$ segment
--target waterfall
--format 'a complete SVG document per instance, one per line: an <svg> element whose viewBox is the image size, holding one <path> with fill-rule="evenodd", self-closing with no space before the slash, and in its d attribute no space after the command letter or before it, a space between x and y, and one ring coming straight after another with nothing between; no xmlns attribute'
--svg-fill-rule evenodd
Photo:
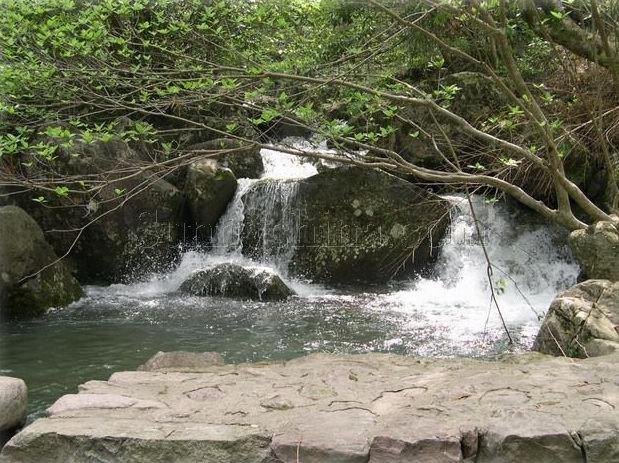
<svg viewBox="0 0 619 463"><path fill-rule="evenodd" d="M294 247L296 243L298 226L293 213L293 206L298 188L298 181L317 173L316 167L306 160L299 157L274 150L262 149L261 154L265 170L260 179L240 179L235 196L218 223L212 245L212 255L221 258L225 257L230 261L247 263L247 259L242 255L243 247L242 236L245 225L245 218L248 213L261 219L256 231L259 238L258 254L254 257L259 263L273 267L280 273L286 275L288 263L294 254ZM282 142L297 148L310 149L311 145L306 140L291 137Z"/></svg>
<svg viewBox="0 0 619 463"><path fill-rule="evenodd" d="M404 315L410 324L406 329L439 332L455 342L478 341L486 330L500 333L501 328L496 309L490 305L490 288L486 271L487 264L475 230L475 226L466 198L459 196L445 197L455 205L449 233L443 240L432 276L411 281L394 283L392 290L364 295L326 294L325 289L314 285L308 285L288 277L287 266L294 252L299 226L294 210L299 181L317 172L315 165L305 159L272 150L261 150L265 171L261 179L240 179L235 196L219 222L209 251L186 251L176 269L164 275L157 275L149 282L130 285L116 285L101 292L107 296L112 292L123 297L151 297L173 292L196 270L221 263L231 262L246 266L274 270L299 294L343 301L362 298L364 309ZM573 261L560 230L555 229L535 215L501 202L493 204L480 196L473 196L474 209L481 225L484 242L494 267L492 280L502 312L511 329L520 330L520 335L531 338L539 326L538 316L546 310L556 293L574 283L579 269ZM286 144L306 148L308 141L286 139ZM243 241L253 237L251 253Z"/></svg>
<svg viewBox="0 0 619 463"><path fill-rule="evenodd" d="M258 180L244 178L238 180L238 185L233 199L222 216L219 220L217 226L212 242L213 253L220 256L227 255L240 255L242 250L242 244L241 235L245 213L243 201L243 197Z"/></svg>
<svg viewBox="0 0 619 463"><path fill-rule="evenodd" d="M294 254L298 239L299 226L294 207L298 188L298 180L267 179L256 184L251 192L252 196L247 201L245 205L247 216L252 218L253 222L251 225L258 241L252 254L255 259L265 262L274 267L282 274L287 274L288 265Z"/></svg>
<svg viewBox="0 0 619 463"><path fill-rule="evenodd" d="M564 231L549 225L530 212L510 208L503 203L487 203L482 196L473 196L472 203L481 227L482 237L493 266L492 280L500 307L509 325L536 331L539 317L546 311L557 292L575 283L579 270L565 243ZM443 240L433 276L412 282L408 288L385 296L382 301L393 305L394 310L417 314L415 318L420 325L426 324L428 318L444 323L444 329L449 330L453 339L479 336L484 328L500 330L500 323L496 308L490 304L490 284L488 280L487 265L467 200L462 196L446 197L455 205L450 232Z"/></svg>

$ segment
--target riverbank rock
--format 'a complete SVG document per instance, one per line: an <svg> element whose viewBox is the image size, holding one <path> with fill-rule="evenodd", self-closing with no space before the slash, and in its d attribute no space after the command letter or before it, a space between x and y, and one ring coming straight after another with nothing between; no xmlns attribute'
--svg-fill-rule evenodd
<svg viewBox="0 0 619 463"><path fill-rule="evenodd" d="M18 204L27 210L40 225L57 254L63 255L70 250L68 259L77 271L77 277L83 283L109 283L126 282L168 269L178 253L178 246L181 235L179 224L182 217L184 200L180 191L154 171L144 170L146 165L153 162L118 138L90 143L75 142L71 149L60 147L56 150L57 158L51 166L37 167L30 175L70 175L77 181L67 186L77 190L93 186L92 179L109 182L93 197L76 194L64 196L44 194L47 202L44 206L31 200L40 193L31 192L17 196Z"/></svg>
<svg viewBox="0 0 619 463"><path fill-rule="evenodd" d="M40 227L24 210L15 206L0 207L0 316L4 318L27 318L42 315L48 308L64 306L80 298L83 294L80 286L71 273L65 261L60 260L46 240Z"/></svg>
<svg viewBox="0 0 619 463"><path fill-rule="evenodd" d="M12 434L26 422L27 402L28 397L26 384L23 380L16 378L0 376L0 448Z"/></svg>
<svg viewBox="0 0 619 463"><path fill-rule="evenodd" d="M579 262L586 277L592 279L606 279L614 281L619 281L619 231L617 223L607 222L597 222L583 230L577 230L572 232L569 237L569 244L575 257Z"/></svg>
<svg viewBox="0 0 619 463"><path fill-rule="evenodd" d="M217 296L251 300L272 301L285 299L295 293L282 280L277 274L267 269L249 268L233 264L220 264L194 273L180 286L180 291L196 296Z"/></svg>
<svg viewBox="0 0 619 463"><path fill-rule="evenodd" d="M259 182L243 198L245 209L245 221L242 233L243 253L252 258L279 256L292 250L292 255L284 257L290 260L289 269L296 275L314 281L339 284L363 282L384 282L396 276L423 272L438 252L438 246L450 221L450 203L419 187L394 176L374 170L355 167L338 167L296 182ZM266 223L266 217L271 217L271 223ZM265 215L267 205L271 213Z"/></svg>
<svg viewBox="0 0 619 463"><path fill-rule="evenodd" d="M573 287L559 294L552 303L538 334L533 349L537 351L554 355L564 355L581 358L605 355L612 352L619 352L619 282L613 282L606 280L588 280Z"/></svg>
<svg viewBox="0 0 619 463"><path fill-rule="evenodd" d="M617 461L619 454L619 418L617 414L619 357L615 355L579 360L527 354L495 362L466 359L424 359L383 354L341 356L316 354L285 362L212 366L200 372L123 372L113 374L108 381L91 381L81 386L79 394L66 396L49 409L50 417L37 420L10 441L0 455L0 463L91 461L146 463L180 462L223 463L394 463L423 462L441 463L471 461L479 463L572 463Z"/></svg>
<svg viewBox="0 0 619 463"><path fill-rule="evenodd" d="M187 151L200 151L211 152L223 151L223 153L214 158L220 166L231 170L236 178L259 178L264 171L264 166L259 146L247 145L242 145L238 140L223 138L215 139L191 145L184 149Z"/></svg>
<svg viewBox="0 0 619 463"><path fill-rule="evenodd" d="M197 237L208 240L213 234L217 222L234 196L237 186L237 180L230 169L222 168L215 160L207 159L192 163L189 167L184 186L184 190L192 221L192 225L196 227Z"/></svg>
<svg viewBox="0 0 619 463"><path fill-rule="evenodd" d="M175 351L173 352L159 352L152 357L144 364L138 367L138 371L196 371L217 365L224 365L224 358L218 352L197 352Z"/></svg>

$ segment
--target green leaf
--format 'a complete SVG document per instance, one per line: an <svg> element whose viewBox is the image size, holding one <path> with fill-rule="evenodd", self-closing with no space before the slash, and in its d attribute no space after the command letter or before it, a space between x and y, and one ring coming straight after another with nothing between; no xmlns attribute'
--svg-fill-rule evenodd
<svg viewBox="0 0 619 463"><path fill-rule="evenodd" d="M486 169L486 167L480 163L478 162L473 165L469 165L468 167L473 169L476 170L481 171L485 171Z"/></svg>
<svg viewBox="0 0 619 463"><path fill-rule="evenodd" d="M67 197L69 194L69 188L65 186L57 186L54 191L56 194L57 195L61 197Z"/></svg>

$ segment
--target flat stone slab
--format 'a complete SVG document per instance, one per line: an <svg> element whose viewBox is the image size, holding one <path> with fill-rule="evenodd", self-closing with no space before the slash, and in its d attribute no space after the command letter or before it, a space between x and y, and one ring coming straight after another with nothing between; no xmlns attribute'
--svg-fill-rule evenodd
<svg viewBox="0 0 619 463"><path fill-rule="evenodd" d="M530 354L510 357L497 363L464 359L443 360L421 359L384 354L337 356L317 354L283 363L228 365L213 365L194 372L150 371L116 373L107 381L91 381L81 386L79 394L64 396L49 409L50 417L37 420L13 438L2 451L0 462L102 462L299 463L510 462L619 462L619 355L614 354L585 360L577 360Z"/></svg>

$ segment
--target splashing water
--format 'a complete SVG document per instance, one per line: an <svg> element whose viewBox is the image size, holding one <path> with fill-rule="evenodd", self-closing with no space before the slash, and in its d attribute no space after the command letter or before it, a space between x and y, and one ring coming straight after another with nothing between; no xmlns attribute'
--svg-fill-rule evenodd
<svg viewBox="0 0 619 463"><path fill-rule="evenodd" d="M443 240L433 278L423 278L411 284L410 288L384 296L381 301L395 310L412 315L411 323L419 327L431 325L442 331L448 342L459 343L476 340L482 342L490 336L495 338L502 329L497 309L491 302L491 280L497 297L498 303L509 329L518 332L519 336L531 340L537 331L541 317L558 291L576 283L578 268L565 245L561 245L562 231L535 220L527 222L502 204L489 205L480 197L472 197L473 207L480 224L481 234L492 265L492 277L488 276L487 263L467 200L458 196L449 198L456 207L449 234Z"/></svg>
<svg viewBox="0 0 619 463"><path fill-rule="evenodd" d="M63 393L74 392L78 384L91 379L105 379L114 371L134 369L159 350L219 351L230 361L256 361L278 358L291 358L315 351L350 353L380 351L429 356L494 356L506 351L528 350L539 325L537 314L546 311L556 292L574 283L578 270L565 246L558 244L559 232L546 224L536 222L502 204L488 205L479 197L473 198L476 213L482 223L483 237L494 268L493 280L498 300L516 345L508 347L495 308L490 306L490 292L484 255L476 236L474 223L464 197L448 197L455 205L450 233L443 241L433 276L415 281L396 282L387 287L328 290L279 274L299 295L282 302L263 303L216 298L198 298L177 294L178 287L196 270L227 261L259 269L283 269L290 258L295 237L287 231L295 229L288 206L294 202L298 180L317 173L314 165L300 158L272 150L262 150L265 172L261 179L240 179L235 197L218 224L211 251L186 251L175 270L142 283L85 288L88 295L67 309L50 313L45 318L24 324L0 324L0 364L4 373L25 378L29 383L32 411L40 411ZM242 255L242 233L246 214L244 196L258 194L258 201L245 201L253 207L259 207L270 236L281 238L262 241L263 257L255 262ZM308 149L307 141L287 140L287 144Z"/></svg>

